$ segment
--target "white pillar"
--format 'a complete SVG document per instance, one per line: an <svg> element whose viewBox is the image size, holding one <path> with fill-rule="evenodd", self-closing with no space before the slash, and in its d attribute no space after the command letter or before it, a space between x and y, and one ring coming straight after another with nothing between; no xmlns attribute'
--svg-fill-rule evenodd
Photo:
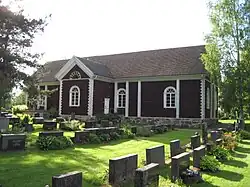
<svg viewBox="0 0 250 187"><path fill-rule="evenodd" d="M201 79L201 86L200 91L201 105L201 119L205 119L205 79Z"/></svg>
<svg viewBox="0 0 250 187"><path fill-rule="evenodd" d="M47 100L48 96L46 95L45 95L44 108L44 110L47 110ZM45 91L49 90L48 89L48 86L46 84L45 86Z"/></svg>
<svg viewBox="0 0 250 187"><path fill-rule="evenodd" d="M217 108L218 104L218 98L217 89L215 85L213 85L214 97L214 118L217 118L216 113Z"/></svg>
<svg viewBox="0 0 250 187"><path fill-rule="evenodd" d="M41 109L40 108L40 93L37 100L37 110ZM37 89L38 87L38 91L40 91L40 85L38 85Z"/></svg>
<svg viewBox="0 0 250 187"><path fill-rule="evenodd" d="M138 81L138 86L137 95L138 93L137 98L137 117L141 117L141 81Z"/></svg>
<svg viewBox="0 0 250 187"><path fill-rule="evenodd" d="M64 81L60 80L59 93L59 117L62 113L62 98L63 86L63 82Z"/></svg>
<svg viewBox="0 0 250 187"><path fill-rule="evenodd" d="M178 78L176 81L176 118L179 118L180 108L180 81Z"/></svg>
<svg viewBox="0 0 250 187"><path fill-rule="evenodd" d="M93 79L89 79L89 87L88 102L88 116L92 117L93 115L93 106L94 92L94 81Z"/></svg>
<svg viewBox="0 0 250 187"><path fill-rule="evenodd" d="M114 111L116 114L117 110L117 101L118 103L117 98L118 100L117 95L118 84L116 81L114 84Z"/></svg>
<svg viewBox="0 0 250 187"><path fill-rule="evenodd" d="M126 98L125 113L125 117L128 117L129 115L129 83L130 82L126 81Z"/></svg>

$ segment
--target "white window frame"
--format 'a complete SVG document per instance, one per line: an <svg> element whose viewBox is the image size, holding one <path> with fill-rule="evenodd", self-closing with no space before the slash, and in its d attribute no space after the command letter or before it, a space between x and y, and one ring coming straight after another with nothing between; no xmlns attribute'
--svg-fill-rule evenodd
<svg viewBox="0 0 250 187"><path fill-rule="evenodd" d="M77 86L73 86L70 88L69 95L69 106L72 107L79 107L80 105L80 88ZM78 93L78 98L76 98L78 102L77 104L73 103L73 97L72 99L74 93ZM73 89L77 89L77 92L74 91L73 93ZM76 97L75 95L74 97Z"/></svg>
<svg viewBox="0 0 250 187"><path fill-rule="evenodd" d="M126 93L126 89L122 88L120 88L119 90L118 88L117 95L117 108L126 108ZM123 102L119 102L120 96L121 95L123 96L123 100L125 100ZM119 106L119 103L123 104L124 102L125 104L124 106ZM124 92L124 94L121 94L120 93L120 92Z"/></svg>
<svg viewBox="0 0 250 187"><path fill-rule="evenodd" d="M166 88L165 89L163 95L163 107L166 108L176 108L177 104L177 92L175 88L171 86ZM167 106L167 95L170 94L170 98L169 96L170 102L169 101L170 105L171 106ZM173 93L175 95L175 99L174 106L172 104L172 97ZM168 93L169 90L174 90L174 92Z"/></svg>
<svg viewBox="0 0 250 187"><path fill-rule="evenodd" d="M208 86L206 89L206 109L210 109L210 104L211 106L210 101L210 89Z"/></svg>

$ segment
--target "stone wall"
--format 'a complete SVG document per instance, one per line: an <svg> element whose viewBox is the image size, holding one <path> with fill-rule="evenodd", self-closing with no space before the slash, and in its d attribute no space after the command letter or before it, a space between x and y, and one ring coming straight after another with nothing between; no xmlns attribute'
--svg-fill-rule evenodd
<svg viewBox="0 0 250 187"><path fill-rule="evenodd" d="M216 125L218 123L218 119L204 119L204 120L197 118L178 118L180 119L174 118L152 118L154 117L148 118L138 118L128 117L130 118L125 118L124 121L140 125L168 125L177 128L200 128L200 123L201 125L203 121L207 123L208 125L208 127Z"/></svg>

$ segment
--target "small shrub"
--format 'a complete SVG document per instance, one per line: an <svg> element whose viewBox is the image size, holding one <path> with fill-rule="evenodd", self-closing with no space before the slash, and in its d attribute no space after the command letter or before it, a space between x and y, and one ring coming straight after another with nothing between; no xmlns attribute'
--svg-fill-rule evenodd
<svg viewBox="0 0 250 187"><path fill-rule="evenodd" d="M250 138L250 132L243 130L242 130L239 132L242 139L244 139L249 140Z"/></svg>
<svg viewBox="0 0 250 187"><path fill-rule="evenodd" d="M99 137L102 143L103 142L107 142L111 140L111 139L109 134L101 134Z"/></svg>
<svg viewBox="0 0 250 187"><path fill-rule="evenodd" d="M91 143L96 144L100 144L101 142L100 138L95 134L91 133L90 132L88 142Z"/></svg>
<svg viewBox="0 0 250 187"><path fill-rule="evenodd" d="M44 150L59 150L68 148L73 146L74 145L70 138L68 137L62 136L58 137L52 136L39 136L36 143L39 149Z"/></svg>
<svg viewBox="0 0 250 187"><path fill-rule="evenodd" d="M110 139L113 140L117 140L121 138L121 136L116 132L111 132L110 135Z"/></svg>
<svg viewBox="0 0 250 187"><path fill-rule="evenodd" d="M141 126L142 127L137 127L137 135L139 136L148 137L152 135L152 132L150 128L149 127L145 127Z"/></svg>
<svg viewBox="0 0 250 187"><path fill-rule="evenodd" d="M201 158L200 169L204 171L215 172L219 170L219 166L220 164L218 160L213 156L211 156L205 155L205 156Z"/></svg>
<svg viewBox="0 0 250 187"><path fill-rule="evenodd" d="M47 111L49 118L56 118L58 115L58 110L54 107L51 108Z"/></svg>
<svg viewBox="0 0 250 187"><path fill-rule="evenodd" d="M223 138L223 144L224 148L228 149L229 150L234 150L237 146L238 145L236 139L236 135L231 133L226 133L224 134L222 140Z"/></svg>
<svg viewBox="0 0 250 187"><path fill-rule="evenodd" d="M20 119L20 121L21 125L28 124L32 122L32 119L30 115L28 114L17 114L17 115Z"/></svg>
<svg viewBox="0 0 250 187"><path fill-rule="evenodd" d="M123 138L129 138L130 139L135 138L135 134L132 133L131 128L127 127L124 126L122 129L123 130L122 135Z"/></svg>
<svg viewBox="0 0 250 187"><path fill-rule="evenodd" d="M14 105L16 106L12 106L12 112L14 115L18 114L22 114L29 108L25 105Z"/></svg>
<svg viewBox="0 0 250 187"><path fill-rule="evenodd" d="M229 160L231 156L229 150L226 149L222 147L217 146L217 147L210 152L210 154L216 157L216 159L218 159L220 161L224 161Z"/></svg>
<svg viewBox="0 0 250 187"><path fill-rule="evenodd" d="M77 120L73 120L69 121L66 121L60 124L60 128L63 130L71 131L75 131L80 130L81 123Z"/></svg>

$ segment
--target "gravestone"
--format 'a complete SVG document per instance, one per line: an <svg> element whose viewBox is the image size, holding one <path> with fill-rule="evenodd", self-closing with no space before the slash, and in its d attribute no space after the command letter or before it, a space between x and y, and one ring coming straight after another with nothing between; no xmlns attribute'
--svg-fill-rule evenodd
<svg viewBox="0 0 250 187"><path fill-rule="evenodd" d="M164 166L165 164L165 149L164 145L159 145L161 146L157 146L149 148L146 149L146 162L147 164L154 163L158 163L160 167Z"/></svg>
<svg viewBox="0 0 250 187"><path fill-rule="evenodd" d="M224 133L224 129L223 128L219 128L217 129L218 135L217 133L217 138L221 138Z"/></svg>
<svg viewBox="0 0 250 187"><path fill-rule="evenodd" d="M4 151L10 151L23 150L25 149L25 145L26 135L24 134L2 134L1 137L1 150Z"/></svg>
<svg viewBox="0 0 250 187"><path fill-rule="evenodd" d="M42 117L34 117L33 120L33 124L43 124L44 122L44 118Z"/></svg>
<svg viewBox="0 0 250 187"><path fill-rule="evenodd" d="M203 156L205 156L205 149L206 147L202 145L202 146L199 147L194 149L193 154L193 166L197 168L200 168L200 161Z"/></svg>
<svg viewBox="0 0 250 187"><path fill-rule="evenodd" d="M137 168L138 160L138 155L136 154L130 154L130 155L114 158L109 160L109 183L112 185L125 185L128 183L133 181L135 176L135 172Z"/></svg>
<svg viewBox="0 0 250 187"><path fill-rule="evenodd" d="M176 139L178 140L174 140L170 142L170 156L172 157L177 155L181 153L181 149L180 140Z"/></svg>
<svg viewBox="0 0 250 187"><path fill-rule="evenodd" d="M195 136L191 136L191 148L194 149L200 146L201 144L200 139L200 135L193 135Z"/></svg>
<svg viewBox="0 0 250 187"><path fill-rule="evenodd" d="M159 164L155 163L150 163L152 164L147 165L142 168L140 168L136 169L135 178L134 187L158 187L159 185L159 173L158 168L159 170Z"/></svg>
<svg viewBox="0 0 250 187"><path fill-rule="evenodd" d="M207 152L211 152L213 148L213 144L212 143L208 143L207 142L206 147Z"/></svg>
<svg viewBox="0 0 250 187"><path fill-rule="evenodd" d="M59 123L64 122L66 120L62 117L56 117L56 122Z"/></svg>
<svg viewBox="0 0 250 187"><path fill-rule="evenodd" d="M208 130L207 123L203 121L201 125L202 133L202 143L205 145L207 143L208 139Z"/></svg>
<svg viewBox="0 0 250 187"><path fill-rule="evenodd" d="M186 152L182 153L173 157L172 156L171 163L171 180L174 181L179 178L180 178L180 173L181 175L182 171L184 171L189 168L190 164L190 154L189 152Z"/></svg>
<svg viewBox="0 0 250 187"><path fill-rule="evenodd" d="M1 117L6 117L4 116L8 114L8 112L1 112L0 118Z"/></svg>
<svg viewBox="0 0 250 187"><path fill-rule="evenodd" d="M0 117L0 131L6 131L9 127L9 119L5 117Z"/></svg>
<svg viewBox="0 0 250 187"><path fill-rule="evenodd" d="M77 171L73 171L75 172L72 172L65 174L54 176L52 178L52 187L82 187L82 172Z"/></svg>
<svg viewBox="0 0 250 187"><path fill-rule="evenodd" d="M217 139L216 141L216 145L221 146L222 146L223 141L221 140L223 139Z"/></svg>
<svg viewBox="0 0 250 187"><path fill-rule="evenodd" d="M77 143L85 143L89 140L88 139L90 132L86 131L76 131L75 133L74 142Z"/></svg>
<svg viewBox="0 0 250 187"><path fill-rule="evenodd" d="M216 141L218 138L218 131L211 131L211 139L213 142L217 142Z"/></svg>
<svg viewBox="0 0 250 187"><path fill-rule="evenodd" d="M85 126L83 127L88 128L95 128L96 126L96 121L92 120L88 120L90 121L85 121Z"/></svg>
<svg viewBox="0 0 250 187"><path fill-rule="evenodd" d="M33 124L26 124L24 125L25 127L25 131L28 132L32 132L33 130Z"/></svg>
<svg viewBox="0 0 250 187"><path fill-rule="evenodd" d="M71 120L75 120L75 113L71 113Z"/></svg>
<svg viewBox="0 0 250 187"><path fill-rule="evenodd" d="M8 118L9 120L9 124L16 125L14 124L19 124L20 122L20 118L18 117L12 117Z"/></svg>
<svg viewBox="0 0 250 187"><path fill-rule="evenodd" d="M64 132L62 131L51 131L47 132L41 132L39 133L39 137L42 136L57 136L55 137L63 136Z"/></svg>
<svg viewBox="0 0 250 187"><path fill-rule="evenodd" d="M49 120L45 120L43 124L43 129L46 130L53 130L57 129L57 123L54 121Z"/></svg>

